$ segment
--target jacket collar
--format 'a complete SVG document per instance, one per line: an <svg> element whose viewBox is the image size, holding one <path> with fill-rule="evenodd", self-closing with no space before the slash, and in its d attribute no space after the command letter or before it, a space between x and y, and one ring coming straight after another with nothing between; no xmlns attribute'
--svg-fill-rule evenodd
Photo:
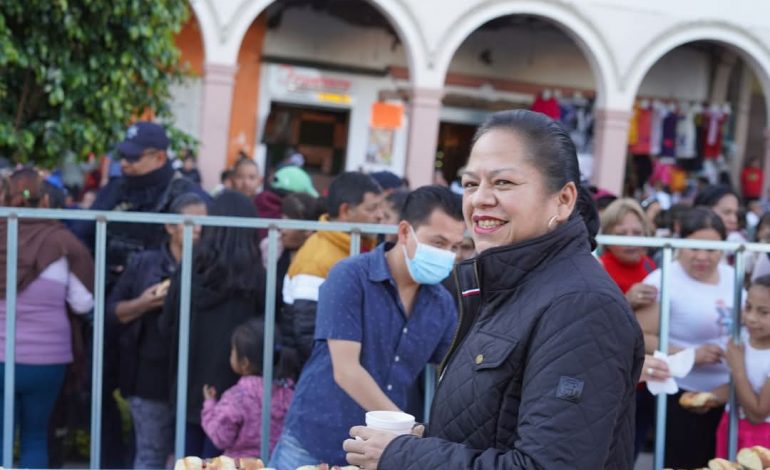
<svg viewBox="0 0 770 470"><path fill-rule="evenodd" d="M174 170L170 162L168 160L163 166L147 174L138 176L124 176L125 187L132 190L159 187L164 189L174 177Z"/></svg>
<svg viewBox="0 0 770 470"><path fill-rule="evenodd" d="M580 215L573 215L568 221L549 233L533 239L505 246L489 249L470 262L475 264L477 270L482 294L511 289L525 282L528 274L532 272L544 269L554 260L563 257L567 253L584 252L588 255L591 251L586 227Z"/></svg>
<svg viewBox="0 0 770 470"><path fill-rule="evenodd" d="M384 242L377 247L372 253L370 258L368 279L371 281L377 282L392 281L393 279L385 256L386 252L393 248L395 245L390 242Z"/></svg>

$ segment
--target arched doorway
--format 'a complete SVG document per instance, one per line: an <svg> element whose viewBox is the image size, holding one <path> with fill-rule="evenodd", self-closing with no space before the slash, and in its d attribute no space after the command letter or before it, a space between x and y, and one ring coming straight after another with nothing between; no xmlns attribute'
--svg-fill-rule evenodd
<svg viewBox="0 0 770 470"><path fill-rule="evenodd" d="M258 65L257 78L244 82L239 75L236 79L228 158L232 158L237 148L255 157L268 174L290 156L299 153L319 189L325 188L333 177L343 171L362 169L370 170L387 169L402 175L406 157L407 121L404 109L404 96L409 82L402 72L409 70L410 54L398 31L375 2L343 0L278 0L267 6L252 23L241 44L239 67L245 50ZM243 130L234 129L238 115L252 117L254 125L250 130L253 140L242 138ZM238 98L238 89L250 85L254 90L254 97ZM262 34L251 34L256 28Z"/></svg>
<svg viewBox="0 0 770 470"><path fill-rule="evenodd" d="M703 184L723 183L732 185L739 193L746 191L746 196L757 197L763 194L761 190L741 183L742 168L753 158L765 159L765 130L767 126L767 104L763 90L763 71L746 51L719 41L697 40L679 45L662 54L640 79L634 102L634 114L630 125L625 192L641 198L658 197L665 201L689 200Z"/></svg>
<svg viewBox="0 0 770 470"><path fill-rule="evenodd" d="M490 113L501 109L524 108L540 111L563 123L572 136L580 156L582 170L587 180L592 176L594 140L594 109L599 85L603 80L597 78L593 64L597 61L588 59L579 45L558 23L541 16L519 14L498 17L486 22L469 35L457 49L448 67L446 77L436 162L437 173L448 181L456 180L459 169L465 164L470 148L471 139L476 128Z"/></svg>

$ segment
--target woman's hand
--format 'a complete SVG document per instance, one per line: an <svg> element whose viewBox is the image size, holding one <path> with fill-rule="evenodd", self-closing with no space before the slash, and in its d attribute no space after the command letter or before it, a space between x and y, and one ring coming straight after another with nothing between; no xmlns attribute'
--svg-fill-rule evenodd
<svg viewBox="0 0 770 470"><path fill-rule="evenodd" d="M745 347L743 343L737 343L729 339L725 355L729 367L733 374L744 370L745 366Z"/></svg>
<svg viewBox="0 0 770 470"><path fill-rule="evenodd" d="M385 449L398 435L391 432L372 429L362 426L356 426L350 429L350 436L354 439L346 439L343 444L343 449L347 452L346 459L351 465L356 465L363 469L374 470L378 468L379 461ZM419 437L423 436L425 428L421 425L416 425L412 431L412 435Z"/></svg>
<svg viewBox="0 0 770 470"><path fill-rule="evenodd" d="M713 344L706 344L696 349L695 354L695 365L708 364L714 364L719 363L724 355L724 352L721 347Z"/></svg>
<svg viewBox="0 0 770 470"><path fill-rule="evenodd" d="M625 296L633 309L649 306L657 301L658 291L656 287L654 286L641 283L636 283L626 292Z"/></svg>
<svg viewBox="0 0 770 470"><path fill-rule="evenodd" d="M671 377L667 363L665 361L656 358L651 355L645 355L645 358L641 376L639 382L656 381L664 381Z"/></svg>

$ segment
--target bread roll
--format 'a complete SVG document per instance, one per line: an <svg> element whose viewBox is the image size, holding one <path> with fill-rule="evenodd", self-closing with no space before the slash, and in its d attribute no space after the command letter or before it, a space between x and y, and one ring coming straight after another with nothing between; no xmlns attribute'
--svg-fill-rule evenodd
<svg viewBox="0 0 770 470"><path fill-rule="evenodd" d="M679 404L684 408L700 408L705 406L712 402L717 401L717 396L710 392L684 392L679 399Z"/></svg>
<svg viewBox="0 0 770 470"><path fill-rule="evenodd" d="M219 470L236 470L236 466L235 461L231 458L223 455L207 461L206 469Z"/></svg>
<svg viewBox="0 0 770 470"><path fill-rule="evenodd" d="M242 470L257 470L264 469L265 466L262 460L258 458L240 458L238 461L238 468Z"/></svg>
<svg viewBox="0 0 770 470"><path fill-rule="evenodd" d="M708 462L708 466L709 470L742 470L741 466L724 459L719 458L715 458Z"/></svg>
<svg viewBox="0 0 770 470"><path fill-rule="evenodd" d="M154 291L155 296L165 296L167 293L170 285L171 279L167 279L158 284Z"/></svg>
<svg viewBox="0 0 770 470"><path fill-rule="evenodd" d="M203 462L201 458L189 456L191 457L185 457L176 461L174 468L174 470L202 470L203 466Z"/></svg>
<svg viewBox="0 0 770 470"><path fill-rule="evenodd" d="M748 470L763 470L766 468L770 467L770 450L760 446L756 446L754 447L741 449L738 453L737 458L739 464L740 464Z"/></svg>

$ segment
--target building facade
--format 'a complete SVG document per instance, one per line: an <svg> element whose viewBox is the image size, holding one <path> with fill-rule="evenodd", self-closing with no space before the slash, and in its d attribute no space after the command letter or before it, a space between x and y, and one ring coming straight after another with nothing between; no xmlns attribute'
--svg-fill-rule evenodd
<svg viewBox="0 0 770 470"><path fill-rule="evenodd" d="M464 163L475 126L494 110L516 107L535 107L558 100L561 119L569 118L586 176L598 186L620 194L631 167L640 162L633 150L639 109L670 109L683 117L697 106L711 122L701 127L712 145L718 125L720 140L714 164L736 176L748 158L757 156L770 165L767 124L770 76L770 4L748 0L727 3L719 0L646 1L604 0L192 0L192 17L178 37L183 59L196 75L174 91L176 124L201 140L199 164L209 188L240 151L254 157L267 172L287 155L300 151L320 187L339 171L388 169L409 179L413 187L433 182L437 176L450 181ZM647 151L657 165L656 148Z"/></svg>

